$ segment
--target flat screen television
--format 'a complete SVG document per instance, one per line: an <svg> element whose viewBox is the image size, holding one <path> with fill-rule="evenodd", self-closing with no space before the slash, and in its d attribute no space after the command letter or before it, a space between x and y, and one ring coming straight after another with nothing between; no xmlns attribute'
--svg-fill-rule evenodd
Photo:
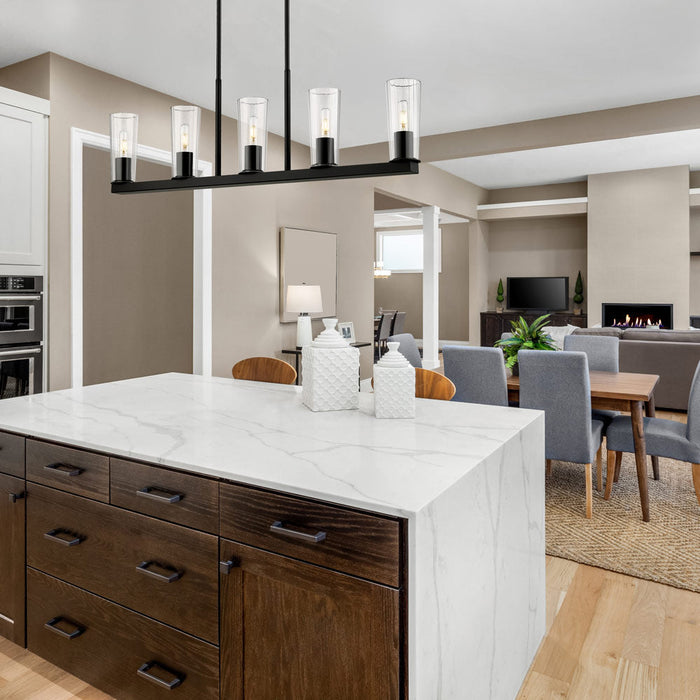
<svg viewBox="0 0 700 700"><path fill-rule="evenodd" d="M568 310L569 304L569 277L507 277L507 305L508 309L525 310L555 311Z"/></svg>

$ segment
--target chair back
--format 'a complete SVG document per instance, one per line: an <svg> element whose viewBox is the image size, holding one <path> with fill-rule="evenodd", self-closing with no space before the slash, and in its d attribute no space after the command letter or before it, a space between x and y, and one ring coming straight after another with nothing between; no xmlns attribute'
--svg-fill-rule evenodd
<svg viewBox="0 0 700 700"><path fill-rule="evenodd" d="M545 458L586 464L592 461L598 446L594 447L591 432L591 410L590 381L586 354L582 352L521 350L518 354L520 380L520 407L543 410L545 414Z"/></svg>
<svg viewBox="0 0 700 700"><path fill-rule="evenodd" d="M443 347L444 374L456 385L456 392L453 400L457 401L502 406L508 406L507 382L503 352L498 348L447 345Z"/></svg>
<svg viewBox="0 0 700 700"><path fill-rule="evenodd" d="M386 339L390 342L398 342L399 346L398 351L409 361L411 365L417 368L422 368L422 360L418 346L412 334L404 333L406 334L393 335Z"/></svg>
<svg viewBox="0 0 700 700"><path fill-rule="evenodd" d="M687 417L687 430L686 435L689 441L696 445L700 445L700 363L698 363L693 379L690 390Z"/></svg>
<svg viewBox="0 0 700 700"><path fill-rule="evenodd" d="M406 312L397 311L393 321L390 335L394 336L395 335L403 333L405 322L406 316Z"/></svg>
<svg viewBox="0 0 700 700"><path fill-rule="evenodd" d="M395 313L394 311L385 312L382 313L382 314L378 330L378 334L377 336L379 341L383 341L387 339L391 334L391 328L393 321Z"/></svg>
<svg viewBox="0 0 700 700"><path fill-rule="evenodd" d="M295 384L297 373L293 366L286 362L277 358L261 357L252 357L240 361L235 364L232 369L232 376L236 379L285 384Z"/></svg>
<svg viewBox="0 0 700 700"><path fill-rule="evenodd" d="M416 389L415 394L417 398L423 398L450 401L454 395L456 390L454 384L445 376L437 372L428 369L416 368Z"/></svg>
<svg viewBox="0 0 700 700"><path fill-rule="evenodd" d="M603 336L570 334L564 337L563 350L568 351L575 351L587 353L589 370L598 371L619 372L619 338L610 336Z"/></svg>

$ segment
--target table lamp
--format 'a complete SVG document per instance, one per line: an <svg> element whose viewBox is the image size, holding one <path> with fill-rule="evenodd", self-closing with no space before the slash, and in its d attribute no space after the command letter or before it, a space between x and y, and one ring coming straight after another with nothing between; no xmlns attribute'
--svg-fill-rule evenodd
<svg viewBox="0 0 700 700"><path fill-rule="evenodd" d="M321 289L319 285L307 285L304 283L300 285L288 285L287 289L285 310L288 312L299 312L297 323L297 339L296 343L297 347L303 347L310 344L312 340L311 318L310 313L322 312L322 306Z"/></svg>

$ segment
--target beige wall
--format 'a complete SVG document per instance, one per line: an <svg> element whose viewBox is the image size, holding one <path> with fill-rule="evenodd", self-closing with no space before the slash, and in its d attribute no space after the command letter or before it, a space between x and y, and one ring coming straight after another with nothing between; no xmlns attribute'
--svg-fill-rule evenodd
<svg viewBox="0 0 700 700"><path fill-rule="evenodd" d="M456 340L465 341L469 339L469 237L467 224L442 224L442 271L439 277L439 340ZM422 338L422 316L423 312L422 295L422 274L418 273L393 274L388 279L376 279L374 283L375 308L397 309L407 313L404 331L412 334L418 338Z"/></svg>
<svg viewBox="0 0 700 700"><path fill-rule="evenodd" d="M50 99L50 75L49 70L50 54L46 53L0 69L0 84L4 87L36 96L45 99Z"/></svg>
<svg viewBox="0 0 700 700"><path fill-rule="evenodd" d="M489 309L488 301L489 277L489 254L490 226L488 222L476 220L469 223L469 340L471 345L480 345L480 313Z"/></svg>
<svg viewBox="0 0 700 700"><path fill-rule="evenodd" d="M576 278L580 269L584 282L584 295L586 299L587 265L587 229L585 216L508 220L490 222L488 242L488 310L496 308L496 292L499 279L503 279L505 290L507 277L526 276L569 276L569 299L573 297Z"/></svg>
<svg viewBox="0 0 700 700"><path fill-rule="evenodd" d="M689 208L688 191L689 173L687 165L674 167L595 175L590 176L588 184L588 304L590 325L601 322L601 302L674 303L674 327L687 328L689 320Z"/></svg>
<svg viewBox="0 0 700 700"><path fill-rule="evenodd" d="M535 201L568 198L587 197L587 180L577 182L554 184L550 185L495 189L488 192L487 203L491 204L516 202Z"/></svg>
<svg viewBox="0 0 700 700"><path fill-rule="evenodd" d="M213 372L228 377L232 363L250 354L281 355L281 349L295 344L295 324L279 324L278 261L278 228L283 225L338 233L338 318L354 322L358 340L372 338L374 241L372 213L375 188L406 200L435 204L448 210L475 216L476 203L486 192L432 166L423 166L420 175L322 183L268 186L218 190L213 193L213 243L214 333ZM140 115L139 140L142 144L168 150L170 146L170 107L180 100L52 54L47 57L51 105L50 134L49 259L50 270L49 341L50 389L59 389L70 385L70 247L69 242L70 130L73 126L108 134L110 112L133 111ZM222 172L235 172L236 121L223 118ZM213 161L213 114L203 109L200 158ZM269 135L268 170L281 169L283 161L282 138ZM308 148L293 143L293 167L308 167ZM371 349L361 350L363 376L368 376L371 365ZM0 69L0 84L16 80L17 68ZM12 82L12 88L32 92L33 88Z"/></svg>
<svg viewBox="0 0 700 700"><path fill-rule="evenodd" d="M111 195L105 184L110 174L110 157L107 152L85 147L83 188L84 318L83 333L84 367L83 380L86 385L172 371L192 372L192 344L193 198L191 192L168 192L156 197L118 197ZM170 177L170 167L144 162L139 164L139 176L145 179L162 179Z"/></svg>
<svg viewBox="0 0 700 700"><path fill-rule="evenodd" d="M690 257L690 293L689 306L691 315L700 315L700 256ZM700 209L694 208L690 210L690 251L700 251Z"/></svg>

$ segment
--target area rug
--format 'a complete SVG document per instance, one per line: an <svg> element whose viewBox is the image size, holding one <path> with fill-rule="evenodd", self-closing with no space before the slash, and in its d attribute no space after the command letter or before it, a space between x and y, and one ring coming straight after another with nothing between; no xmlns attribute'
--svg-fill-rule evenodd
<svg viewBox="0 0 700 700"><path fill-rule="evenodd" d="M614 486L611 499L607 502L594 488L593 519L585 519L585 478L583 465L553 461L553 475L546 477L546 546L547 554L700 593L700 508L693 489L690 465L667 459L660 459L660 481L649 480L651 523L641 521L641 511L634 459L633 455L625 454L619 481Z"/></svg>

